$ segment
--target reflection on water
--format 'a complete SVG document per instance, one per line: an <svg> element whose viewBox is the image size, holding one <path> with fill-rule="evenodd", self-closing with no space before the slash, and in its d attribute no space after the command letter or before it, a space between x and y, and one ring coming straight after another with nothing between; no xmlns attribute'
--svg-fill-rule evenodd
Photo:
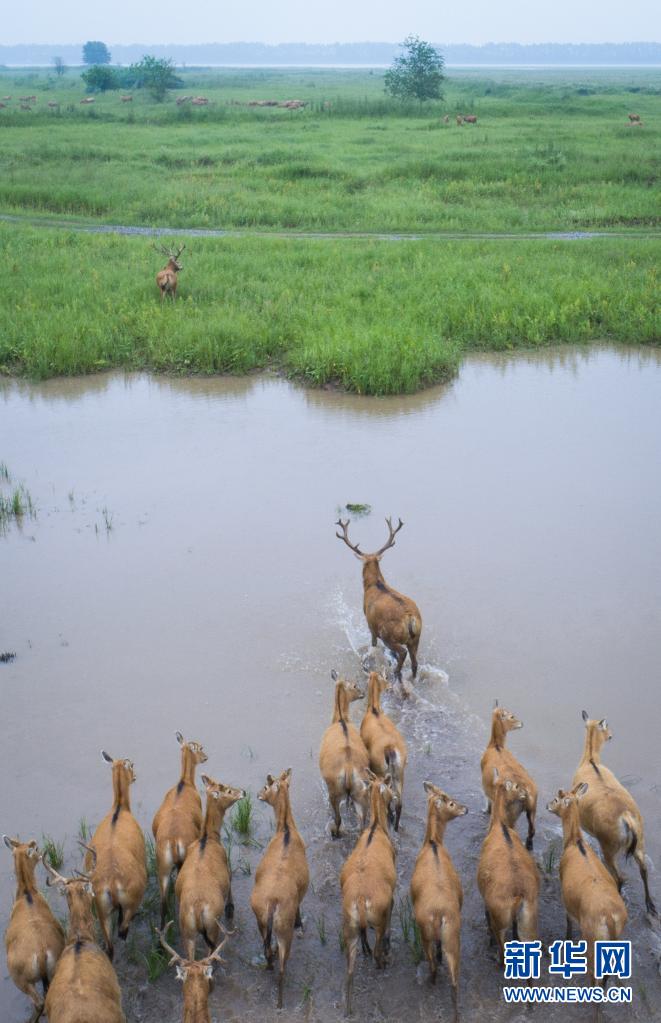
<svg viewBox="0 0 661 1023"><path fill-rule="evenodd" d="M479 759L494 696L526 722L511 744L537 777L542 798L569 781L582 744L581 710L608 718L615 736L605 759L630 785L647 819L649 856L660 864L661 750L656 738L661 611L661 362L657 349L568 348L469 359L455 382L409 397L369 399L333 391L309 391L268 375L229 379L109 375L35 383L0 383L0 457L37 503L38 518L0 538L3 591L0 649L16 650L17 660L0 668L5 729L0 757L4 787L2 831L64 837L71 867L79 818L98 820L109 800L109 780L97 753L101 747L136 761L135 811L145 827L178 769L175 729L206 743L210 774L255 792L268 772L294 766L294 809L309 844L315 887L306 912L337 927L337 871L352 842L329 844L316 764L318 740L331 715L330 668L358 672L355 651L369 640L361 614L360 566L335 538L334 521L346 502L369 503L374 513L356 522L351 533L366 549L383 543L385 515L401 516L406 526L382 561L385 578L416 599L423 613L422 678L410 705L389 704L410 742L411 759L399 852L400 894L404 894L421 834L422 780L431 776L476 811L449 837L467 891L464 935L467 1018L502 1019L495 967L479 988L473 982L488 954L473 879L481 835ZM292 961L291 985L298 1004L309 981L315 993L308 1019L335 1019L342 964L335 929L326 947L314 938L314 922ZM254 971L247 991L234 958L216 1005L245 1019L273 1019L268 979ZM400 935L394 935L393 963L379 985L392 1017L405 1019L414 969ZM633 937L641 938L637 970L651 991L657 984L655 942L644 940L639 887L632 873L628 893ZM146 1021L177 1017L179 992L165 979L137 997L134 1013ZM236 878L240 929L233 954L247 965L257 950L248 903L251 875ZM542 919L550 937L562 926L555 882L546 886ZM0 1008L12 1021L25 1015L23 1001L6 979L0 986ZM0 924L6 920L12 892L9 856L0 860ZM414 995L422 1013L435 1013L439 996L428 993L421 976ZM540 814L540 852L557 834L556 821ZM357 993L367 1007L374 978L364 969ZM240 853L253 872L258 853ZM268 838L268 816L257 825Z"/></svg>

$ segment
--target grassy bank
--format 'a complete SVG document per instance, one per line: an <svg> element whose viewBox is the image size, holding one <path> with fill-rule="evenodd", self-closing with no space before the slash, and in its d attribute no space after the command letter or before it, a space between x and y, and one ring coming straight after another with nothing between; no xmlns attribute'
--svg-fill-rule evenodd
<svg viewBox="0 0 661 1023"><path fill-rule="evenodd" d="M272 364L317 386L332 382L357 392L379 394L409 392L452 374L466 351L511 349L607 337L633 343L656 343L661 337L658 309L658 242L600 239L588 241L398 242L253 239L196 239L187 245L177 305L160 304L153 277L164 261L146 239L37 230L0 225L0 248L4 270L0 280L0 370L37 377L92 372L113 367L144 368L179 373L243 373Z"/></svg>
<svg viewBox="0 0 661 1023"><path fill-rule="evenodd" d="M184 71L185 93L207 95L208 107L177 106L175 92L162 105L137 92L131 104L123 104L117 91L96 96L94 106L80 106L84 89L78 74L56 81L50 73L0 72L0 91L14 97L0 113L0 209L6 212L88 216L115 223L208 227L372 231L523 231L652 226L660 224L658 201L660 71L608 71L450 74L443 102L398 104L384 96L382 73L362 71ZM249 107L251 100L260 99L302 98L308 105L301 110ZM30 111L21 110L16 97L30 93L38 96ZM477 114L477 125L456 125L457 112ZM643 127L630 127L627 115L632 109L643 118Z"/></svg>

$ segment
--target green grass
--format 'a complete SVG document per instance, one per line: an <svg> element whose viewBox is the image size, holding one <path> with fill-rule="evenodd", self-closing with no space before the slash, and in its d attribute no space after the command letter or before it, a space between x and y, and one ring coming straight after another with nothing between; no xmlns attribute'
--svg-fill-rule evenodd
<svg viewBox="0 0 661 1023"><path fill-rule="evenodd" d="M399 897L397 909L397 913L400 923L403 938L409 949L415 964L420 963L423 957L423 951L419 927L415 919L412 904L409 896Z"/></svg>
<svg viewBox="0 0 661 1023"><path fill-rule="evenodd" d="M42 835L42 849L46 859L52 868L59 871L62 867L64 862L64 842L59 842L55 840L50 836Z"/></svg>
<svg viewBox="0 0 661 1023"><path fill-rule="evenodd" d="M160 262L145 238L94 236L62 230L42 231L0 223L0 253L5 270L0 278L0 372L42 378L122 367L188 374L243 373L270 366L318 387L331 383L364 394L405 393L454 375L464 354L478 350L502 351L605 338L633 344L659 342L658 286L659 242L650 240L380 242L362 240L196 239L189 242L177 303L160 303L153 278Z"/></svg>
<svg viewBox="0 0 661 1023"><path fill-rule="evenodd" d="M244 839L250 838L253 827L254 806L250 792L248 792L233 807L231 815L231 824L234 831L236 832Z"/></svg>
<svg viewBox="0 0 661 1023"><path fill-rule="evenodd" d="M83 84L73 72L59 84L48 74L0 71L0 91L15 98L0 114L0 208L8 212L78 216L127 224L352 231L513 231L635 227L661 224L658 202L660 72L655 69L563 71L450 73L443 102L403 104L384 96L382 73L362 71L184 71L185 93L204 93L212 100L208 108L177 107L175 92L161 105L136 92L133 104L121 104L118 92L97 96L93 107L80 107ZM309 106L297 111L247 106L252 98L302 98ZM18 110L15 97L25 88L39 96L32 112ZM456 112L477 114L478 125L455 125ZM643 127L631 128L626 115L632 109L643 117ZM47 101L61 102L57 113L47 109Z"/></svg>
<svg viewBox="0 0 661 1023"><path fill-rule="evenodd" d="M17 486L7 494L0 492L0 529L4 531L13 520L20 525L26 516L33 519L36 514L36 508L29 492L22 484ZM0 475L0 483L3 479Z"/></svg>

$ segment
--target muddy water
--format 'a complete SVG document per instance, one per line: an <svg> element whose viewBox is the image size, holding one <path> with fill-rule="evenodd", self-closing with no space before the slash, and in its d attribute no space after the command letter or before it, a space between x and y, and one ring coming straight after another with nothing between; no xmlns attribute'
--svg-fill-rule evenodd
<svg viewBox="0 0 661 1023"><path fill-rule="evenodd" d="M179 776L175 729L207 745L208 774L256 792L267 774L292 765L294 814L308 844L313 884L305 903L306 934L294 944L286 995L287 1015L313 1020L339 1019L343 976L336 877L356 835L331 843L316 761L320 736L332 713L331 667L357 674L368 637L361 613L360 566L333 534L338 508L348 502L369 502L374 512L352 524L352 536L368 549L385 541L384 514L400 515L406 524L382 565L387 579L417 599L424 617L421 678L407 704L390 694L387 706L409 741L410 757L399 846L399 897L405 895L422 833L423 779L433 778L470 806L470 816L449 826L447 839L466 889L462 998L465 1020L520 1018L500 1003L500 976L489 948L473 876L485 827L478 768L494 696L525 720L511 745L538 778L542 801L571 778L582 744L581 709L609 719L615 738L606 750L608 762L632 789L646 817L653 890L661 903L661 747L658 741L661 620L661 361L659 353L597 349L469 360L454 384L408 398L376 400L298 389L278 379L184 380L114 376L32 385L5 382L0 391L0 458L29 490L39 514L0 538L2 585L0 649L16 651L15 662L0 665L3 717L1 831L39 838L44 832L65 841L67 869L78 865L75 842L81 816L94 823L110 806L110 777L98 750L135 760L134 810L146 830L165 790ZM233 840L237 923L226 970L211 998L216 1019L276 1020L274 980L264 972L248 898L260 849ZM430 990L423 967L416 968L395 915L391 964L382 977L361 962L356 985L356 1012L368 1019L426 1019L450 1007L445 982ZM605 1019L658 1019L660 938L645 922L638 873L629 866L626 892L635 951L633 1009L607 1009ZM145 926L117 956L129 1020L180 1019L180 990L170 975L148 986L140 954L148 944ZM565 934L556 869L542 883L541 936L545 943ZM28 1016L27 1001L13 988L2 962L0 1017L13 1022ZM5 926L12 895L10 856L0 851L0 926ZM541 811L536 846L540 860L558 845L555 819ZM262 844L270 837L270 809L258 805L254 838ZM567 1015L544 1007L536 1015L549 1022Z"/></svg>

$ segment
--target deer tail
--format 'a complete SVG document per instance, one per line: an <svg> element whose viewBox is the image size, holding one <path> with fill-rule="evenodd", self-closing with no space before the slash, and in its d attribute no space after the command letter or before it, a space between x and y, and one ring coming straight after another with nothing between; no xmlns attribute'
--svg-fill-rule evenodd
<svg viewBox="0 0 661 1023"><path fill-rule="evenodd" d="M630 814L626 813L622 818L622 822L624 826L628 842L626 850L626 858L628 859L635 854L638 842L638 833L636 823Z"/></svg>
<svg viewBox="0 0 661 1023"><path fill-rule="evenodd" d="M408 621L408 632L411 640L414 640L419 634L419 630L420 624L418 619L415 615L410 615Z"/></svg>

